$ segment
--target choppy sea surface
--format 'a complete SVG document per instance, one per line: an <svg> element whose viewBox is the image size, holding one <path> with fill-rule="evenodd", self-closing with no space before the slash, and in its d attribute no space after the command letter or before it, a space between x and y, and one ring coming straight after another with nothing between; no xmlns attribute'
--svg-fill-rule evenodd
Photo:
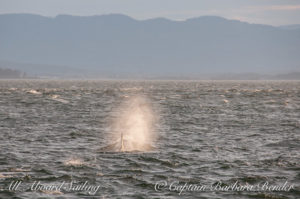
<svg viewBox="0 0 300 199"><path fill-rule="evenodd" d="M275 199L300 198L300 81L136 81L22 80L0 80L0 198L210 198L234 198L238 199L265 198ZM154 125L157 136L154 150L146 152L103 152L98 149L108 144L107 136L111 128L111 120L118 115L118 106L127 98L136 95L142 95L146 97L158 119ZM238 190L233 186L236 182L240 185L254 185L258 190ZM269 187L292 186L291 190L262 190L264 184ZM62 185L61 189L45 190L47 185ZM95 193L89 193L87 186L100 186ZM39 190L34 182L45 186ZM12 185L17 182L21 182L17 188ZM76 185L78 190L67 189ZM195 187L189 189L183 185ZM200 185L206 186L200 191ZM228 191L224 190L227 185Z"/></svg>

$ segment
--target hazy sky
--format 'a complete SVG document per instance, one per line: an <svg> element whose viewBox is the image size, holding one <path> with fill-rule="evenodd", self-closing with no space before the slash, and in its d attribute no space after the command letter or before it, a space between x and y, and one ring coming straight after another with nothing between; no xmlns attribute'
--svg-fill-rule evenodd
<svg viewBox="0 0 300 199"><path fill-rule="evenodd" d="M114 13L118 13L125 14L137 19L144 19L158 17L163 17L178 20L183 20L188 18L206 15L211 15L222 16L231 19L236 19L253 23L269 24L274 25L300 24L300 0L0 0L0 13L32 13L47 16L55 16L59 14L84 15L98 15Z"/></svg>

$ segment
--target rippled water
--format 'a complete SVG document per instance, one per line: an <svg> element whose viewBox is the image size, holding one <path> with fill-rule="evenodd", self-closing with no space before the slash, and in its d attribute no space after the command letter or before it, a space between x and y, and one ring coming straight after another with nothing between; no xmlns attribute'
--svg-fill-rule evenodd
<svg viewBox="0 0 300 199"><path fill-rule="evenodd" d="M300 82L270 81L249 82L245 81L130 81L55 81L37 80L25 81L1 80L0 85L0 198L156 198L299 198L300 162ZM128 97L136 94L146 96L158 118L155 127L158 137L154 151L128 153L102 152L98 149L108 144L107 135L111 129L111 120L119 114L117 107ZM248 183L254 185L268 181L271 184L282 184L286 181L290 184L294 184L294 188L287 192L261 191L184 191L180 194L168 187L173 182L208 185L214 185L219 181L226 185L230 185L237 181L242 184ZM83 191L34 191L29 188L35 181L46 184L54 184L75 182L79 184L86 181L91 185L101 185L95 196ZM19 180L23 182L17 191L9 191L8 188L11 183ZM157 183L169 183L160 190L155 190Z"/></svg>

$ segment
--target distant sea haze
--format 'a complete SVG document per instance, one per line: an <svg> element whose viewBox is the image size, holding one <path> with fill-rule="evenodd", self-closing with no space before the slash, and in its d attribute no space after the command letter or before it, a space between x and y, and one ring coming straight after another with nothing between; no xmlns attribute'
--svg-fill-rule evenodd
<svg viewBox="0 0 300 199"><path fill-rule="evenodd" d="M286 74L300 71L300 30L299 25L279 27L264 25L251 24L234 20L229 20L214 16L207 16L180 21L176 21L160 18L139 21L124 15L117 14L85 17L62 15L52 18L29 14L5 14L0 16L0 68L7 68L20 70L32 76L61 76L88 77L92 76L113 77L204 77L208 74L212 76L227 74L262 74L267 75Z"/></svg>

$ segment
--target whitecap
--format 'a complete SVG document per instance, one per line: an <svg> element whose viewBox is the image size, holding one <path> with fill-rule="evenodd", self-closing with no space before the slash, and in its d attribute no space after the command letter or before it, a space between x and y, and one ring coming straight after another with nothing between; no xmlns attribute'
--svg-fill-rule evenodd
<svg viewBox="0 0 300 199"><path fill-rule="evenodd" d="M70 102L64 99L58 98L61 96L57 95L52 95L51 98L56 101L63 103L65 103L65 104Z"/></svg>
<svg viewBox="0 0 300 199"><path fill-rule="evenodd" d="M26 92L37 95L41 95L42 93L36 90L32 89Z"/></svg>
<svg viewBox="0 0 300 199"><path fill-rule="evenodd" d="M14 176L8 175L4 175L0 173L0 179L3 178L10 178Z"/></svg>
<svg viewBox="0 0 300 199"><path fill-rule="evenodd" d="M71 158L73 159L70 159L64 162L64 165L69 166L83 166L84 164L84 163L81 159L75 158Z"/></svg>
<svg viewBox="0 0 300 199"><path fill-rule="evenodd" d="M223 99L223 102L228 103L229 103L229 100L225 99Z"/></svg>

